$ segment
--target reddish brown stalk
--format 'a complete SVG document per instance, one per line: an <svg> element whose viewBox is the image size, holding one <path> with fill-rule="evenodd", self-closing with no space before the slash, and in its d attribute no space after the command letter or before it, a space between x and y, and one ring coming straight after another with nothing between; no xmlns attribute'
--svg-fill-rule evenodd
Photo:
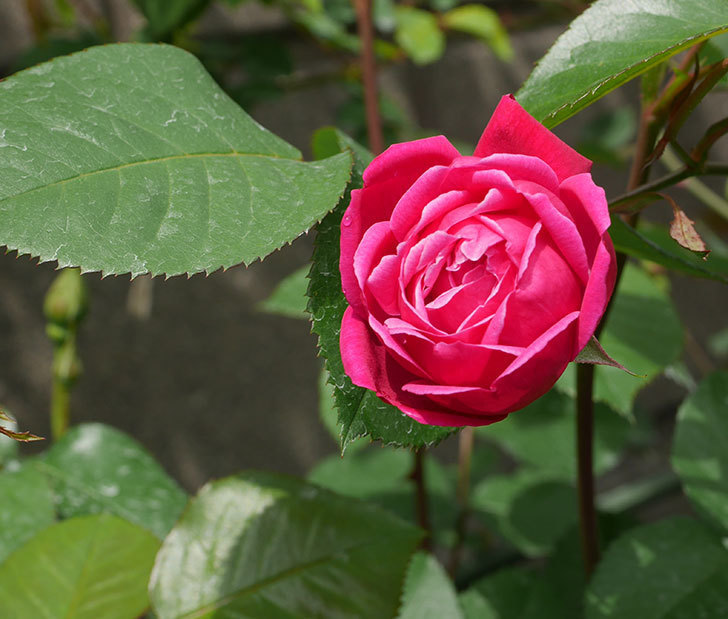
<svg viewBox="0 0 728 619"><path fill-rule="evenodd" d="M459 440L458 465L458 476L456 493L459 511L456 526L456 540L452 550L448 567L448 572L453 579L455 577L461 558L467 530L467 524L470 511L469 502L472 454L474 445L474 427L464 427L460 433Z"/></svg>
<svg viewBox="0 0 728 619"><path fill-rule="evenodd" d="M410 477L415 485L416 495L415 500L417 523L425 531L425 536L421 543L421 548L430 552L432 543L431 539L432 533L429 515L429 508L425 482L424 467L424 462L425 448L419 448L414 453L414 467Z"/></svg>
<svg viewBox="0 0 728 619"><path fill-rule="evenodd" d="M385 150L378 104L378 93L376 71L376 60L374 52L374 34L371 16L371 0L353 0L357 23L357 28L361 46L361 52L360 56L368 137L370 150L376 155Z"/></svg>
<svg viewBox="0 0 728 619"><path fill-rule="evenodd" d="M577 364L577 434L578 490L581 544L584 567L587 578L591 576L599 560L600 555L595 500L593 466L593 426L594 414L593 391L594 365L584 364Z"/></svg>

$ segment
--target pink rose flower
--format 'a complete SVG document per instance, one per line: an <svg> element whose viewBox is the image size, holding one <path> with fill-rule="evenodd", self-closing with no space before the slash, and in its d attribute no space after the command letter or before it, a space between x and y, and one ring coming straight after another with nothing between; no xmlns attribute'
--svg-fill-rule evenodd
<svg viewBox="0 0 728 619"><path fill-rule="evenodd" d="M610 222L604 191L590 177L591 164L525 112L512 96L504 96L471 156L463 156L442 136L393 145L371 163L364 173L364 187L353 192L341 225L341 273L343 290L349 304L341 323L340 346L344 369L355 384L369 389L420 423L449 426L488 425L523 407L547 392L592 336L612 293L616 268L614 250L607 232Z"/></svg>

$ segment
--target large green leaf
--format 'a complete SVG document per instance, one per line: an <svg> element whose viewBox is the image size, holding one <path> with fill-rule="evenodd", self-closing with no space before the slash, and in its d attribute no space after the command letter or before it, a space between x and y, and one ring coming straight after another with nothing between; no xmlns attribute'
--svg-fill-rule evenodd
<svg viewBox="0 0 728 619"><path fill-rule="evenodd" d="M49 260L107 274L172 274L207 272L260 258L297 237L337 204L349 177L350 155L341 154L320 162L302 163L298 151L257 124L218 87L195 58L180 49L163 45L121 44L95 48L28 69L0 83L0 245Z"/></svg>
<svg viewBox="0 0 728 619"><path fill-rule="evenodd" d="M437 559L431 553L419 552L414 555L408 568L403 588L402 605L396 619L464 619L460 608L453 583Z"/></svg>
<svg viewBox="0 0 728 619"><path fill-rule="evenodd" d="M367 435L386 444L417 447L435 444L453 432L452 428L422 425L378 398L373 392L354 385L344 371L339 348L339 335L341 322L347 303L342 292L339 265L340 222L349 200L349 191L337 207L318 224L308 291L309 301L308 308L312 321L312 331L319 336L319 347L326 360L326 369L335 388L335 400L339 412L340 438L343 451L352 440ZM368 163L367 156L360 147L356 148L351 145L351 140L338 131L320 136L314 143L317 148L317 156L331 153L335 150L353 149L355 156L355 178L350 189L361 185L361 174Z"/></svg>
<svg viewBox="0 0 728 619"><path fill-rule="evenodd" d="M158 555L150 585L153 607L160 619L211 616L220 617L324 617L345 616L376 619L394 616L407 563L421 536L419 530L368 504L339 496L292 478L266 473L248 473L207 484L199 493L165 541Z"/></svg>
<svg viewBox="0 0 728 619"><path fill-rule="evenodd" d="M115 514L152 532L163 539L179 516L187 501L187 496L145 449L130 437L109 426L94 423L75 426L46 453L38 467L48 474L55 488L60 516L67 518L84 514L103 512Z"/></svg>
<svg viewBox="0 0 728 619"><path fill-rule="evenodd" d="M609 547L593 576L586 594L587 619L609 618L630 619L647 619L709 617L721 617L721 613L700 614L701 600L695 600L695 591L700 590L700 598L721 598L725 607L725 575L728 571L728 552L714 532L696 520L682 517L675 517L637 528L625 534ZM691 596L697 604L691 610L685 607Z"/></svg>
<svg viewBox="0 0 728 619"><path fill-rule="evenodd" d="M3 617L22 619L100 619L129 619L141 615L148 606L147 582L160 541L147 531L114 516L104 514L71 519L46 528L25 545L15 551L0 567L0 605Z"/></svg>
<svg viewBox="0 0 728 619"><path fill-rule="evenodd" d="M516 96L519 102L533 115L548 127L553 127L614 89L673 55L712 36L728 30L728 0L598 0L579 16L540 61Z"/></svg>
<svg viewBox="0 0 728 619"><path fill-rule="evenodd" d="M728 431L728 417L726 413L728 402L728 373L720 372L711 375L702 382L696 391L687 398L679 409L672 453L672 465L682 480L686 494L703 510L728 529Z"/></svg>
<svg viewBox="0 0 728 619"><path fill-rule="evenodd" d="M0 474L0 563L15 549L24 543L55 520L55 512L52 493L45 476L32 466L26 465L14 471L5 471Z"/></svg>

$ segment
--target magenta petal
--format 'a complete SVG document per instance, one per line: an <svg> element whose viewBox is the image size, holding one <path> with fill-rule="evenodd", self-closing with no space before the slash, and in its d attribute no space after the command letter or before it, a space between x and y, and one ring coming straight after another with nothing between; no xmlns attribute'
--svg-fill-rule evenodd
<svg viewBox="0 0 728 619"><path fill-rule="evenodd" d="M613 246L610 238L605 233L603 243L599 246L593 264L589 281L585 290L580 313L578 339L578 350L582 349L595 331L613 291L616 277L616 261Z"/></svg>
<svg viewBox="0 0 728 619"><path fill-rule="evenodd" d="M428 170L404 193L395 206L390 219L390 224L395 237L400 241L407 239L411 230L420 219L426 206L432 201L443 202L447 205L454 204L459 204L462 199L461 192L441 193L442 182L450 170L444 166L436 166Z"/></svg>
<svg viewBox="0 0 728 619"><path fill-rule="evenodd" d="M589 273L586 253L582 239L573 221L559 212L547 195L540 193L538 194L525 194L526 198L531 205L541 221L544 227L572 268L584 283L588 281Z"/></svg>
<svg viewBox="0 0 728 619"><path fill-rule="evenodd" d="M369 293L384 312L389 315L398 314L398 294L396 282L398 278L400 267L400 258L395 255L387 255L382 258L380 262L372 271L366 283L366 292Z"/></svg>
<svg viewBox="0 0 728 619"><path fill-rule="evenodd" d="M560 181L577 174L588 172L591 168L591 162L572 149L525 111L516 101L512 95L505 95L500 101L473 154L478 157L486 157L493 154L510 153L536 156L548 164L557 175Z"/></svg>
<svg viewBox="0 0 728 619"><path fill-rule="evenodd" d="M388 222L378 222L372 226L366 231L357 248L353 258L354 271L359 287L363 290L367 280L375 266L377 266L385 255L393 254L395 250L396 244L390 230Z"/></svg>
<svg viewBox="0 0 728 619"><path fill-rule="evenodd" d="M428 138L402 143L394 144L389 147L372 161L363 174L364 185L367 186L397 178L406 189L427 170L434 166L448 166L461 155L443 135Z"/></svg>
<svg viewBox="0 0 728 619"><path fill-rule="evenodd" d="M581 174L568 179L562 183L559 193L582 238L589 262L593 260L602 237L610 225L610 218L604 190L594 184L589 174Z"/></svg>
<svg viewBox="0 0 728 619"><path fill-rule="evenodd" d="M347 307L343 315L340 336L340 349L343 366L346 373L356 385L370 389L376 390L383 363L383 351L377 349L373 342L372 334L366 323L358 318L351 307Z"/></svg>

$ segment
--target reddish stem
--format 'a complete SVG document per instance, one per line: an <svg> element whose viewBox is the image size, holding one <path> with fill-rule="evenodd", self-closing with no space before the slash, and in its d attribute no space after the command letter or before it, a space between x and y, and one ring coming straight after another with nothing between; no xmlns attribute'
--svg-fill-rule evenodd
<svg viewBox="0 0 728 619"><path fill-rule="evenodd" d="M371 16L371 0L353 0L357 23L357 28L361 46L361 52L360 56L368 137L370 150L376 155L384 151L384 142L378 104L378 93L376 71L376 61L374 51L374 34Z"/></svg>
<svg viewBox="0 0 728 619"><path fill-rule="evenodd" d="M415 500L417 523L425 532L425 536L421 544L423 550L431 551L431 539L432 533L429 515L429 508L425 482L424 467L424 462L425 448L419 448L414 453L414 467L410 477L415 484L416 494Z"/></svg>

